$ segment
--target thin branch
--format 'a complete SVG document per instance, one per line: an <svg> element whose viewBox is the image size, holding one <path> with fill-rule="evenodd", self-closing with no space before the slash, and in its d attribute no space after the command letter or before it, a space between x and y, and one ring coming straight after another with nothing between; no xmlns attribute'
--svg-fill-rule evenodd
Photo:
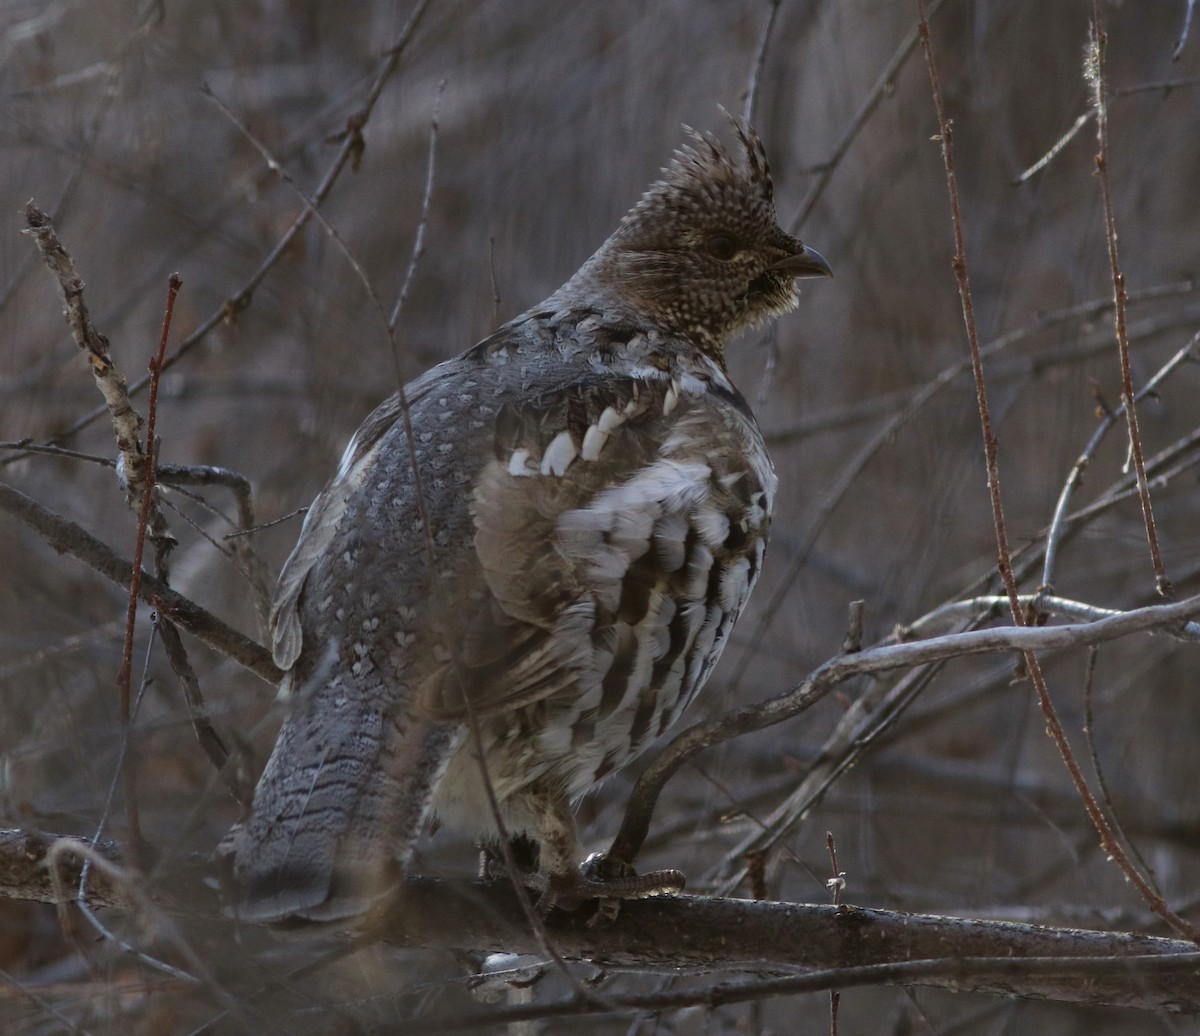
<svg viewBox="0 0 1200 1036"><path fill-rule="evenodd" d="M1172 62L1178 61L1186 44L1189 35L1194 13L1195 0L1186 0L1186 5L1184 21L1180 36L1174 49L1172 55Z"/></svg>
<svg viewBox="0 0 1200 1036"><path fill-rule="evenodd" d="M1146 92L1162 92L1166 93L1177 88L1200 85L1200 75L1180 78L1151 81L1118 88L1111 91L1111 96L1124 97Z"/></svg>
<svg viewBox="0 0 1200 1036"><path fill-rule="evenodd" d="M744 96L744 103L742 117L743 122L749 125L754 125L760 75L765 64L768 47L778 16L781 0L768 0L769 11L752 61L750 78Z"/></svg>
<svg viewBox="0 0 1200 1036"><path fill-rule="evenodd" d="M1130 361L1125 311L1126 305L1125 279L1119 262L1117 236L1110 185L1108 157L1109 153L1106 72L1107 35L1104 29L1101 0L1093 0L1093 23L1085 71L1093 90L1093 102L1097 117L1098 153L1095 157L1103 204L1108 254L1110 263L1115 313L1115 330L1121 367L1122 395L1133 462L1137 479L1145 529L1158 592L1164 596L1171 596L1172 588L1161 557L1149 491L1146 481Z"/></svg>
<svg viewBox="0 0 1200 1036"><path fill-rule="evenodd" d="M917 0L922 47L924 51L939 128L956 249L953 265L956 274L975 377L998 553L998 568L1015 622L1022 626L1028 621L1020 605L1005 531L997 462L997 444L991 426L972 301L954 164L952 127L945 110L939 77L922 0ZM1200 945L1200 932L1170 909L1133 865L1113 832L1082 774L1049 694L1034 648L1024 648L1023 653L1026 670L1036 690L1049 735L1055 743L1083 805L1099 837L1101 846L1154 912L1176 931ZM1133 412L1131 387L1128 396L1129 412ZM1117 312L1123 315L1123 306L1119 304Z"/></svg>
<svg viewBox="0 0 1200 1036"><path fill-rule="evenodd" d="M117 682L123 738L128 742L131 734L130 687L132 668L132 655L144 550L154 500L157 404L159 375L169 333L174 304L182 282L176 273L169 280L167 300L158 349L150 361L151 380L147 426L147 448L142 462L144 471L136 484L131 477L130 485L140 484L140 504L128 597L122 660ZM135 757L127 743L122 753L122 774L125 791L125 802L131 842L131 857L136 860L140 857L141 837L136 798Z"/></svg>
<svg viewBox="0 0 1200 1036"><path fill-rule="evenodd" d="M191 666L175 625L160 612L157 616L158 629L169 662L181 685L193 729L201 746L235 800L242 807L248 806L250 796L242 786L236 768L228 765L230 753L209 718L198 680Z"/></svg>
<svg viewBox="0 0 1200 1036"><path fill-rule="evenodd" d="M96 384L107 405L100 413L107 411L110 415L119 455L118 468L130 506L136 510L142 502L146 454L140 440L142 419L130 403L126 380L113 364L107 338L93 325L83 294L83 282L70 255L61 244L50 218L31 199L24 208L28 227L23 233L31 235L45 264L54 276L64 308L64 316L75 342L88 358Z"/></svg>
<svg viewBox="0 0 1200 1036"><path fill-rule="evenodd" d="M109 457L105 457L52 445L37 445L30 438L21 440L0 442L0 449L11 450L20 450L24 454L45 455L78 460L114 469L117 463Z"/></svg>
<svg viewBox="0 0 1200 1036"><path fill-rule="evenodd" d="M1012 186L1018 186L1026 182L1048 165L1078 134L1095 113L1089 109L1076 118L1072 125L1049 149L1044 155L1015 178L1012 182Z"/></svg>
<svg viewBox="0 0 1200 1036"><path fill-rule="evenodd" d="M916 636L929 636L937 626L968 619L1000 616L1008 603L1007 597L981 596L942 605L911 623L897 629L887 642L902 642ZM1063 616L1077 621L1090 622L1127 613L1117 609L1105 608L1040 592L1032 594L1019 595L1018 601L1023 611L1035 607L1044 617ZM1176 628L1163 631L1181 640L1200 642L1200 623L1188 622Z"/></svg>
<svg viewBox="0 0 1200 1036"><path fill-rule="evenodd" d="M900 412L891 419L900 423L931 397L930 387L940 390L971 369L969 355L943 369L934 379L916 390L905 389L839 409L834 415L826 414L802 419L794 425L765 433L768 445L786 444L818 431L862 421L900 406ZM983 358L990 358L1042 332L1075 320L1090 321L1112 308L1112 296L1105 296L1053 311L1024 326L1002 335L982 347ZM1059 362L1086 359L1107 349L1112 344L1108 332L1092 341L1055 352L1046 357L1021 358L1004 367L994 367L992 377L1036 374ZM1130 304L1196 292L1197 284L1191 280L1160 285L1128 294ZM1148 321L1138 326L1141 333L1148 335L1159 334L1164 328L1160 321ZM1181 322L1192 323L1200 314L1187 313Z"/></svg>
<svg viewBox="0 0 1200 1036"><path fill-rule="evenodd" d="M1095 738L1095 723L1092 704L1095 671L1099 654L1099 646L1094 646L1089 649L1085 671L1083 701L1084 726L1083 730L1093 771L1099 790L1099 795L1118 837L1127 845L1158 896L1162 896L1151 867L1123 826L1115 808L1113 795L1110 790L1100 758Z"/></svg>
<svg viewBox="0 0 1200 1036"><path fill-rule="evenodd" d="M795 824L805 818L831 788L862 756L883 733L893 727L942 670L944 662L915 667L890 687L885 681L876 681L840 718L834 730L826 739L810 765L803 771L799 781L769 813L727 855L728 860L736 860L754 852L765 852L775 846ZM746 872L744 866L736 868L717 888L720 893L729 894L740 885Z"/></svg>
<svg viewBox="0 0 1200 1036"><path fill-rule="evenodd" d="M119 865L81 839L66 837L55 840L47 849L45 861L54 891L54 901L58 909L63 930L70 931L64 907L70 902L63 879L64 859L82 858L86 871L102 874L110 886L120 888L127 905L134 902L141 910L150 907L150 901L143 891L137 872ZM148 966L188 983L200 982L198 978L147 954L115 935L96 920L97 929L102 937L123 949ZM78 902L80 907L87 907L86 898L81 892ZM84 879L81 875L79 889L84 888Z"/></svg>
<svg viewBox="0 0 1200 1036"><path fill-rule="evenodd" d="M1123 401L1115 410L1107 410L1070 472L1059 495L1051 525L1047 534L1041 587L1048 592L1053 588L1057 551L1068 509L1075 489L1082 484L1084 471L1107 433L1127 409ZM1200 360L1200 331L1153 375L1134 397L1135 402L1155 392L1160 384L1175 370L1186 361ZM1146 464L1140 466L1140 478L1143 483L1146 478Z"/></svg>
<svg viewBox="0 0 1200 1036"><path fill-rule="evenodd" d="M1024 989L1027 983L1091 988L1098 972L1107 976L1123 970L1134 985L1140 982L1186 995L1180 985L1193 977L1200 953L1139 959L969 957L955 956L833 968L797 976L759 980L722 982L699 987L621 996L613 1008L623 1013L702 1007L709 1011L724 1005L752 1002L779 996L791 996L842 989L886 984L939 986L957 991L974 990L1033 998ZM406 1022L405 1033L417 1034L482 1029L546 1019L600 1014L592 1004L577 997L543 1003L491 1008L487 1010ZM1175 1008L1175 993L1166 994L1166 1004ZM1102 996L1091 1003L1107 1003Z"/></svg>
<svg viewBox="0 0 1200 1036"><path fill-rule="evenodd" d="M246 477L228 468L210 465L176 465L159 463L156 470L159 483L174 486L218 485L227 488L233 495L237 511L236 531L224 537L231 545L235 556L254 593L254 606L259 625L259 636L268 637L270 600L273 581L265 563L246 536L250 531L265 527L256 525L252 486Z"/></svg>
<svg viewBox="0 0 1200 1036"><path fill-rule="evenodd" d="M272 685L277 685L283 674L273 663L269 652L207 611L144 571L141 576L139 594L142 601L160 609L177 624ZM78 525L62 517L8 485L0 481L0 510L14 517L31 529L56 552L68 554L121 587L128 588L131 577L132 564Z"/></svg>
<svg viewBox="0 0 1200 1036"><path fill-rule="evenodd" d="M167 370L195 348L214 328L233 319L250 305L254 292L284 255L288 254L293 241L328 197L347 165L356 167L365 148L363 132L384 89L399 65L399 61L432 1L418 0L396 40L385 52L363 105L346 119L345 130L335 138L342 145L319 185L296 218L248 280L207 318L164 360L163 370ZM96 408L54 435L51 441L60 442L92 423L106 412L106 408ZM129 394L135 394L148 385L150 376L144 375L129 386ZM1 465L17 460L19 456L0 461Z"/></svg>
<svg viewBox="0 0 1200 1036"><path fill-rule="evenodd" d="M412 249L402 286L387 322L387 328L395 349L394 337L417 269L425 253L425 240L435 179L440 106L446 83L444 78L439 84L430 126L426 176L419 219ZM399 360L396 356L396 366L399 371Z"/></svg>
<svg viewBox="0 0 1200 1036"><path fill-rule="evenodd" d="M820 166L817 179L810 188L791 223L793 232L803 226L850 147L884 97L888 95L900 70L911 55L918 41L918 30L915 25L906 35L855 113L830 154ZM943 4L944 0L933 0L928 17L933 17Z"/></svg>
<svg viewBox="0 0 1200 1036"><path fill-rule="evenodd" d="M786 692L691 726L669 742L639 778L629 798L622 825L608 853L618 859L632 863L646 838L657 798L668 780L683 764L704 749L795 717L852 676L900 668L909 668L960 656L1005 651L1034 652L1092 645L1144 631L1175 629L1200 613L1200 595L1178 602L1127 611L1075 626L1008 626L963 632L911 643L886 645L831 658Z"/></svg>

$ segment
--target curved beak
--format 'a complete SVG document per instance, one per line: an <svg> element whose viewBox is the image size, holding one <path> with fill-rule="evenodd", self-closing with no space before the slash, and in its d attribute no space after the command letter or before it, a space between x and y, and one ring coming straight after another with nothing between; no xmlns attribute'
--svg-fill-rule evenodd
<svg viewBox="0 0 1200 1036"><path fill-rule="evenodd" d="M799 251L782 259L771 266L771 270L785 273L797 278L814 277L818 276L833 277L833 272L830 266L823 256L814 249L801 244Z"/></svg>

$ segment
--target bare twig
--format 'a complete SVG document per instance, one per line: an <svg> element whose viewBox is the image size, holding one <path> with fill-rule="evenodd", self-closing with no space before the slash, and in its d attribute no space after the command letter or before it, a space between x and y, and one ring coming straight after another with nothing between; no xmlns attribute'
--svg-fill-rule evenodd
<svg viewBox="0 0 1200 1036"><path fill-rule="evenodd" d="M363 104L346 119L346 129L337 137L341 145L337 154L319 185L296 218L252 275L185 339L164 361L162 370L167 370L191 351L214 329L248 307L257 288L289 249L298 234L328 197L347 165L356 165L365 147L362 134L383 91L398 67L400 59L432 1L418 0L393 44L385 51ZM81 417L53 437L53 442L60 442L92 423L106 412L105 408L98 408ZM134 395L149 384L147 375L136 380L128 389ZM0 463L10 463L15 457Z"/></svg>
<svg viewBox="0 0 1200 1036"><path fill-rule="evenodd" d="M1043 156L1017 176L1013 181L1013 185L1017 186L1026 182L1048 165L1080 132L1094 114L1094 110L1088 110L1076 118L1072 125L1048 150Z"/></svg>
<svg viewBox="0 0 1200 1036"><path fill-rule="evenodd" d="M143 471L136 485L140 484L139 512L129 589L122 660L117 680L123 737L128 743L131 734L130 689L133 645L144 549L154 496L155 476L154 456L156 449L157 392L162 361L165 351L175 300L182 283L178 275L171 275L158 350L150 361L151 378L147 430L148 447L142 460ZM122 754L123 764L122 769L127 815L130 831L132 858L136 860L140 854L141 839L137 808L135 771L136 765L135 755L127 744Z"/></svg>
<svg viewBox="0 0 1200 1036"><path fill-rule="evenodd" d="M800 780L756 827L727 854L727 858L736 860L751 852L768 850L775 846L797 822L803 820L822 799L835 782L848 772L883 733L892 728L942 670L943 662L916 667L890 686L885 681L877 681L847 709L810 764L804 769ZM736 870L717 887L722 895L731 892L743 880L740 871Z"/></svg>
<svg viewBox="0 0 1200 1036"><path fill-rule="evenodd" d="M745 93L742 117L744 122L749 125L754 125L759 80L766 58L768 48L774 29L782 0L768 0L769 9L751 66L751 72Z"/></svg>
<svg viewBox="0 0 1200 1036"><path fill-rule="evenodd" d="M274 665L268 651L157 579L144 572L141 577L139 594L142 601L160 609L180 626L273 685L278 683L283 674ZM117 585L128 588L131 577L131 564L78 525L67 520L6 484L0 482L0 510L11 515L33 530L55 551L71 555Z"/></svg>
<svg viewBox="0 0 1200 1036"><path fill-rule="evenodd" d="M769 998L884 984L941 986L959 991L967 988L1012 994L1027 982L1090 987L1097 973L1113 973L1128 966L1129 980L1152 983L1163 989L1191 977L1200 954L1187 954L1163 958L1113 959L1044 957L945 957L835 968L790 977L722 982L694 988L621 996L610 1009L624 1012L674 1009L700 1006L710 1010L724 1005L757 1001ZM527 1021L598 1014L596 1007L576 997L535 1004L495 1008L453 1016L443 1016L406 1023L404 1031L415 1034L485 1029Z"/></svg>
<svg viewBox="0 0 1200 1036"><path fill-rule="evenodd" d="M832 832L826 832L826 848L830 857L831 869L831 877L826 884L831 894L834 906L840 906L842 902L842 894L846 886L845 873L841 871L838 862L835 839Z"/></svg>
<svg viewBox="0 0 1200 1036"><path fill-rule="evenodd" d="M1099 791L1099 797L1105 808L1115 832L1136 859L1148 882L1154 887L1155 893L1161 897L1162 893L1157 885L1152 869L1124 828L1115 808L1113 798L1100 759L1095 737L1095 723L1092 705L1094 680L1099 651L1098 645L1089 649L1085 673L1083 698L1084 724L1083 729L1094 774Z"/></svg>
<svg viewBox="0 0 1200 1036"><path fill-rule="evenodd" d="M1075 489L1082 484L1084 471L1102 440L1126 410L1126 406L1124 402L1114 410L1107 410L1070 472L1060 493L1050 527L1046 537L1045 554L1041 587L1048 592L1052 591L1058 546L1069 506ZM1195 361L1200 355L1200 331L1192 339L1158 370L1134 397L1135 401L1155 392L1160 384L1185 361ZM1140 479L1144 482L1146 478L1146 464L1140 465Z"/></svg>
<svg viewBox="0 0 1200 1036"><path fill-rule="evenodd" d="M892 410L901 404L889 427L893 432L937 392L972 369L969 355L944 369L930 382L916 390L903 390L845 408L833 415L819 415L802 419L794 425L765 433L769 446L790 442L823 429L857 422ZM1002 335L982 347L981 352L986 360L1042 332L1075 320L1088 321L1100 316L1113 306L1112 296L1106 296L1053 311L1024 326ZM1108 332L1094 341L1059 351L1045 358L1016 360L1006 368L994 368L993 375L1024 376L1041 371L1055 363L1087 358L1103 351L1112 344ZM1128 304L1194 293L1197 286L1193 280L1160 285L1128 294ZM1149 321L1139 328L1146 335L1159 334L1164 328L1160 321ZM1181 322L1194 323L1195 314L1188 314Z"/></svg>
<svg viewBox="0 0 1200 1036"><path fill-rule="evenodd" d="M1137 479L1145 529L1158 592L1169 597L1173 591L1161 557L1149 491L1146 481L1130 361L1125 311L1126 305L1125 279L1119 262L1117 237L1110 185L1108 156L1109 152L1106 71L1105 66L1107 42L1100 0L1093 0L1093 23L1085 72L1093 91L1093 102L1097 117L1098 152L1095 159L1101 190L1114 299L1115 325L1122 379L1122 395L1133 462Z"/></svg>
<svg viewBox="0 0 1200 1036"><path fill-rule="evenodd" d="M810 188L791 222L792 231L802 227L823 193L836 169L863 128L882 100L889 92L899 71L911 55L918 41L918 31L916 25L905 36L852 118L830 154L820 165L817 179ZM933 0L928 17L933 17L941 7L944 0Z"/></svg>
<svg viewBox="0 0 1200 1036"><path fill-rule="evenodd" d="M64 316L75 342L88 358L97 386L105 400L107 410L110 414L119 455L118 467L124 482L127 500L136 509L141 504L145 466L145 454L140 438L142 419L131 405L124 376L115 367L111 358L108 340L93 324L83 295L83 282L70 255L61 244L50 218L30 199L25 210L28 229L23 232L32 236L46 265L54 275L64 307Z"/></svg>
<svg viewBox="0 0 1200 1036"><path fill-rule="evenodd" d="M850 601L848 608L848 624L847 633L842 646L843 653L853 653L861 649L862 645L864 609L864 601L860 600Z"/></svg>
<svg viewBox="0 0 1200 1036"><path fill-rule="evenodd" d="M177 630L173 623L160 613L157 617L158 630L169 662L181 684L193 729L201 746L238 805L247 806L249 799L247 792L241 785L236 768L228 766L229 752L210 720L197 678L191 666Z"/></svg>
<svg viewBox="0 0 1200 1036"><path fill-rule="evenodd" d="M1186 77L1145 82L1115 89L1111 91L1111 96L1124 97L1146 92L1161 92L1165 93L1177 88L1200 85L1200 76Z"/></svg>
<svg viewBox="0 0 1200 1036"><path fill-rule="evenodd" d="M36 445L30 438L16 441L0 442L0 449L21 451L25 454L37 454L78 460L111 468L116 467L116 462L109 458L52 445Z"/></svg>
<svg viewBox="0 0 1200 1036"><path fill-rule="evenodd" d="M57 839L47 847L45 858L60 915L67 901L63 870L72 869L74 858L82 858L88 871L99 872L111 887L120 889L123 905L139 923L149 939L167 944L193 969L188 972L147 953L102 925L91 912L89 903L81 898L77 904L86 911L104 938L149 967L187 984L201 984L231 1013L246 1022L241 1006L214 979L209 969L189 943L173 920L151 898L137 872L121 866L94 843L71 837Z"/></svg>
<svg viewBox="0 0 1200 1036"><path fill-rule="evenodd" d="M929 636L940 626L966 619L997 617L1007 609L1007 597L983 596L952 602L942 605L906 626L899 627L887 642L902 642L914 636ZM1034 607L1043 617L1062 616L1077 621L1088 622L1123 614L1121 610L1101 607L1040 592L1032 594L1019 595L1018 600L1023 611ZM1200 623L1188 622L1164 632L1181 640L1200 642Z"/></svg>
<svg viewBox="0 0 1200 1036"><path fill-rule="evenodd" d="M388 331L394 342L394 336L418 266L425 253L425 239L435 178L440 105L446 84L445 78L439 84L430 125L426 178L417 228L411 253L402 286L387 322ZM398 357L396 361L399 368Z"/></svg>
<svg viewBox="0 0 1200 1036"><path fill-rule="evenodd" d="M830 857L832 876L826 883L831 893L834 907L840 906L842 901L842 893L845 887L845 874L840 869L838 863L835 840L832 832L826 832L826 846ZM840 999L840 992L836 989L830 989L830 1030L831 1036L837 1036L838 1030Z"/></svg>
<svg viewBox="0 0 1200 1036"><path fill-rule="evenodd" d="M491 326L498 326L500 322L499 317L501 305L501 296L496 276L495 263L495 235L489 235L489 275L492 292L493 308Z"/></svg>
<svg viewBox="0 0 1200 1036"><path fill-rule="evenodd" d="M1122 612L1090 622L1069 626L1009 626L969 631L911 643L886 645L832 658L787 691L779 695L721 715L686 729L669 743L642 774L631 793L621 827L609 851L616 858L631 863L644 842L657 798L667 781L684 763L706 748L795 717L846 680L856 675L917 666L965 655L1006 651L1032 652L1086 646L1145 631L1174 629L1200 613L1200 595L1182 601Z"/></svg>
<svg viewBox="0 0 1200 1036"><path fill-rule="evenodd" d="M233 540L237 538L247 536L271 528L307 514L308 506L304 506L295 509L273 520L255 525L249 528L239 530L225 535L225 540Z"/></svg>
<svg viewBox="0 0 1200 1036"><path fill-rule="evenodd" d="M1194 13L1195 0L1186 0L1186 5L1184 23L1178 40L1172 54L1172 62L1178 61L1187 42Z"/></svg>
<svg viewBox="0 0 1200 1036"><path fill-rule="evenodd" d="M270 596L273 581L265 563L246 536L250 532L266 526L256 526L252 487L248 479L239 473L224 467L209 465L171 465L159 463L157 467L157 479L160 484L175 486L219 485L228 489L233 495L237 510L236 532L224 536L231 544L237 560L254 593L254 606L261 637L268 637Z"/></svg>
<svg viewBox="0 0 1200 1036"><path fill-rule="evenodd" d="M75 838L59 838L48 847L45 861L54 890L55 902L58 908L64 929L66 929L65 905L70 901L62 875L63 858L81 858L89 871L101 873L109 886L121 889L126 906L135 903L141 909L147 908L151 902L140 889L137 873L118 865L85 841ZM136 957L145 964L186 982L198 982L197 978L147 954L116 936L101 924L98 928L104 937ZM80 905L84 906L84 897L80 895ZM199 963L192 954L195 963Z"/></svg>
<svg viewBox="0 0 1200 1036"><path fill-rule="evenodd" d="M1015 623L1023 626L1027 620L1020 606L1005 530L996 456L997 445L991 426L970 288L954 164L952 127L945 110L937 68L922 0L917 0L921 35L939 127L956 249L953 265L959 289L976 383L998 554L998 567ZM1099 836L1101 845L1152 910L1177 932L1200 944L1200 932L1170 909L1133 865L1112 830L1083 777L1051 699L1034 648L1023 648L1023 657L1028 674L1035 687L1050 736L1056 745L1088 815ZM1128 397L1131 413L1133 393L1130 387ZM1114 287L1119 272L1114 263Z"/></svg>
<svg viewBox="0 0 1200 1036"><path fill-rule="evenodd" d="M1010 556L1004 518L998 463L998 444L991 423L986 385L971 293L954 165L952 125L944 109L939 78L934 60L923 0L917 0L920 36L932 87L939 128L939 137L945 167L955 246L955 252L952 262L960 297L970 353L973 376L982 429L985 461L998 556L997 565L1012 607L1014 621L1021 625L1023 620L1017 601L1017 593L1012 575Z"/></svg>

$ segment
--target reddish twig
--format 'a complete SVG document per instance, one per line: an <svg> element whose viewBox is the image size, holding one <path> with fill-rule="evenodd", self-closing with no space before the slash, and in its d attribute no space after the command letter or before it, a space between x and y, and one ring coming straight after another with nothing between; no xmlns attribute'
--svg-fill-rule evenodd
<svg viewBox="0 0 1200 1036"><path fill-rule="evenodd" d="M998 566L1015 624L1020 627L1028 626L1027 618L1020 604L1012 568L1004 522L997 461L997 445L991 426L965 252L963 229L954 164L952 125L946 113L923 0L917 0L920 35L937 115L956 249L953 264L961 300L975 377L998 553ZM1047 731L1057 747L1079 796L1100 840L1101 847L1138 891L1152 911L1177 932L1200 945L1200 931L1173 912L1133 865L1090 790L1075 758L1050 696L1037 656L1033 650L1024 650L1022 654L1028 675L1034 685L1047 726ZM1132 395L1130 391L1128 409L1132 409Z"/></svg>
<svg viewBox="0 0 1200 1036"><path fill-rule="evenodd" d="M1119 264L1117 237L1108 170L1108 126L1105 63L1107 39L1103 24L1100 0L1093 0L1093 23L1085 70L1093 90L1093 103L1097 116L1098 153L1095 160L1101 191L1114 298L1115 330L1119 353L1122 382L1122 400L1125 410L1131 453L1138 486L1144 524L1158 592L1165 597L1172 596L1172 587L1161 558L1149 490L1146 480L1131 369L1125 311L1127 300L1124 275Z"/></svg>
<svg viewBox="0 0 1200 1036"><path fill-rule="evenodd" d="M133 643L140 588L142 563L153 498L155 474L155 435L158 384L175 301L182 282L176 273L170 277L166 307L158 349L149 364L151 376L146 442L135 546L130 582L122 660L117 680L121 721L126 739L130 736L130 690ZM133 751L124 753L123 775L127 816L133 855L136 859L141 840L135 792L135 767Z"/></svg>

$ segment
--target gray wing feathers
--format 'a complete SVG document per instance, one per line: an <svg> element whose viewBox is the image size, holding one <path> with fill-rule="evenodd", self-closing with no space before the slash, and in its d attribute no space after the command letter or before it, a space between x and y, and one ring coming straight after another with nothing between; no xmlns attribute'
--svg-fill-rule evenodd
<svg viewBox="0 0 1200 1036"><path fill-rule="evenodd" d="M223 842L247 918L329 920L361 913L404 865L447 765L463 740L468 699L479 718L553 699L591 723L631 727L615 741L637 748L683 706L712 663L756 573L730 541L731 515L748 519L751 489L768 504L774 478L763 453L760 471L730 470L744 441L758 442L756 428L731 415L732 452L713 433L716 403L703 392L659 376L618 377L600 368L540 390L518 383L487 397L468 353L420 378L408 390L423 490L439 555L431 571L415 506L409 448L395 397L377 409L353 438L335 478L315 502L279 581L272 616L275 662L290 671L281 692L294 704L255 794L252 815ZM580 778L583 785L621 760L611 752ZM721 592L705 606L716 578ZM663 686L668 697L649 708Z"/></svg>

